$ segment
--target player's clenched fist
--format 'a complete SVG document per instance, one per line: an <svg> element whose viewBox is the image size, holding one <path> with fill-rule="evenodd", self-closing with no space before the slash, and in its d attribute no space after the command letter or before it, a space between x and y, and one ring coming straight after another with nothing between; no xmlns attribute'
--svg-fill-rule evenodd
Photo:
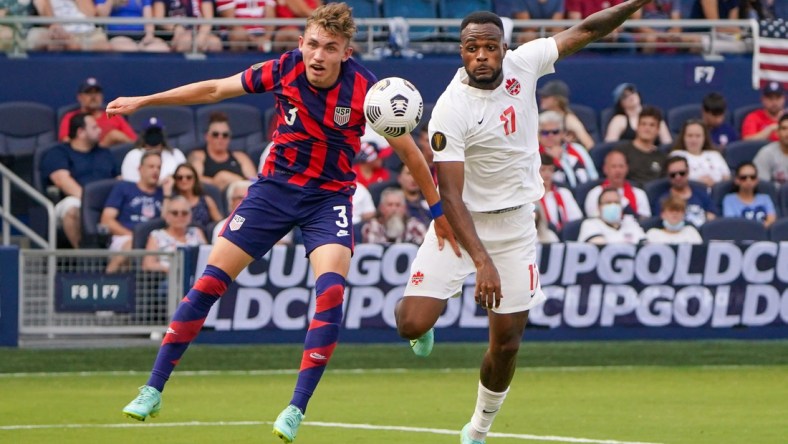
<svg viewBox="0 0 788 444"><path fill-rule="evenodd" d="M141 98L137 97L119 97L108 104L106 110L107 116L122 115L126 115L131 114L141 107Z"/></svg>

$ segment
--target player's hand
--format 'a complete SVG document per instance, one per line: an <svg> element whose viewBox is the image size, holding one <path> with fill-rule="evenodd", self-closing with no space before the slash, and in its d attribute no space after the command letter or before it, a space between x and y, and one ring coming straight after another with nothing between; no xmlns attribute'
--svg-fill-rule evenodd
<svg viewBox="0 0 788 444"><path fill-rule="evenodd" d="M443 249L445 245L445 240L448 240L457 257L461 257L459 245L449 224L445 216L441 216L434 220L435 233L438 240L438 246L439 250Z"/></svg>
<svg viewBox="0 0 788 444"><path fill-rule="evenodd" d="M477 267L475 294L474 296L476 303L485 309L498 308L500 305L500 301L503 296L501 292L501 284L499 275L497 270L491 259L488 256L485 261Z"/></svg>
<svg viewBox="0 0 788 444"><path fill-rule="evenodd" d="M119 97L108 104L106 108L106 114L110 117L117 115L128 115L133 113L141 107L141 97Z"/></svg>

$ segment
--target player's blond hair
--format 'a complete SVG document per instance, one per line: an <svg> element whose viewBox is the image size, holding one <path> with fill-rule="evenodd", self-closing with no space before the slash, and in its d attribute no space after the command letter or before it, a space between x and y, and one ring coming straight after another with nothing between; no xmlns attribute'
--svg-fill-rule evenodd
<svg viewBox="0 0 788 444"><path fill-rule="evenodd" d="M323 29L330 34L345 37L348 41L348 43L352 41L357 29L352 16L352 10L345 2L339 3L329 3L319 7L315 10L307 20L306 25L307 30L311 26L317 26Z"/></svg>

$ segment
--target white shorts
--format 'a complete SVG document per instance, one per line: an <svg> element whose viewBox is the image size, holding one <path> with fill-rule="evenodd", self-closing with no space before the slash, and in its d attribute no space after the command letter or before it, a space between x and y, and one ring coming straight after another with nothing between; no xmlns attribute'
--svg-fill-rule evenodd
<svg viewBox="0 0 788 444"><path fill-rule="evenodd" d="M111 251L121 251L125 250L130 249L130 244L132 240L132 235L112 235L110 245L108 249ZM129 244L129 248L125 247Z"/></svg>
<svg viewBox="0 0 788 444"><path fill-rule="evenodd" d="M498 271L501 281L501 291L503 296L500 307L492 310L497 313L514 313L528 310L545 300L540 284L536 259L536 247L537 237L533 213L535 205L529 204L515 210L499 214L479 213L471 213L477 233L492 259ZM476 268L467 251L460 246L462 257L458 258L447 243L442 251L438 249L438 243L432 223L411 267L411 275L403 296L423 296L441 299L448 299L460 291L467 277L476 272Z"/></svg>
<svg viewBox="0 0 788 444"><path fill-rule="evenodd" d="M66 196L57 203L54 208L56 220L57 220L58 224L62 224L62 220L69 211L74 208L81 209L81 200L74 196Z"/></svg>

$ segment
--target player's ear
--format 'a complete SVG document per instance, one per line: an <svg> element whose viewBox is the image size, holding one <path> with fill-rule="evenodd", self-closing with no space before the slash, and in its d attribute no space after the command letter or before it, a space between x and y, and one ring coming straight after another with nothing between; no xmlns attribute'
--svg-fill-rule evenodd
<svg viewBox="0 0 788 444"><path fill-rule="evenodd" d="M349 44L348 44L344 51L343 57L342 60L343 62L348 60L351 56L353 52L353 47Z"/></svg>
<svg viewBox="0 0 788 444"><path fill-rule="evenodd" d="M504 53L507 51L508 51L509 47L507 43L505 42L503 42L502 46Z"/></svg>
<svg viewBox="0 0 788 444"><path fill-rule="evenodd" d="M303 35L299 35L298 40L298 46L299 50L301 50L303 45L304 39Z"/></svg>

